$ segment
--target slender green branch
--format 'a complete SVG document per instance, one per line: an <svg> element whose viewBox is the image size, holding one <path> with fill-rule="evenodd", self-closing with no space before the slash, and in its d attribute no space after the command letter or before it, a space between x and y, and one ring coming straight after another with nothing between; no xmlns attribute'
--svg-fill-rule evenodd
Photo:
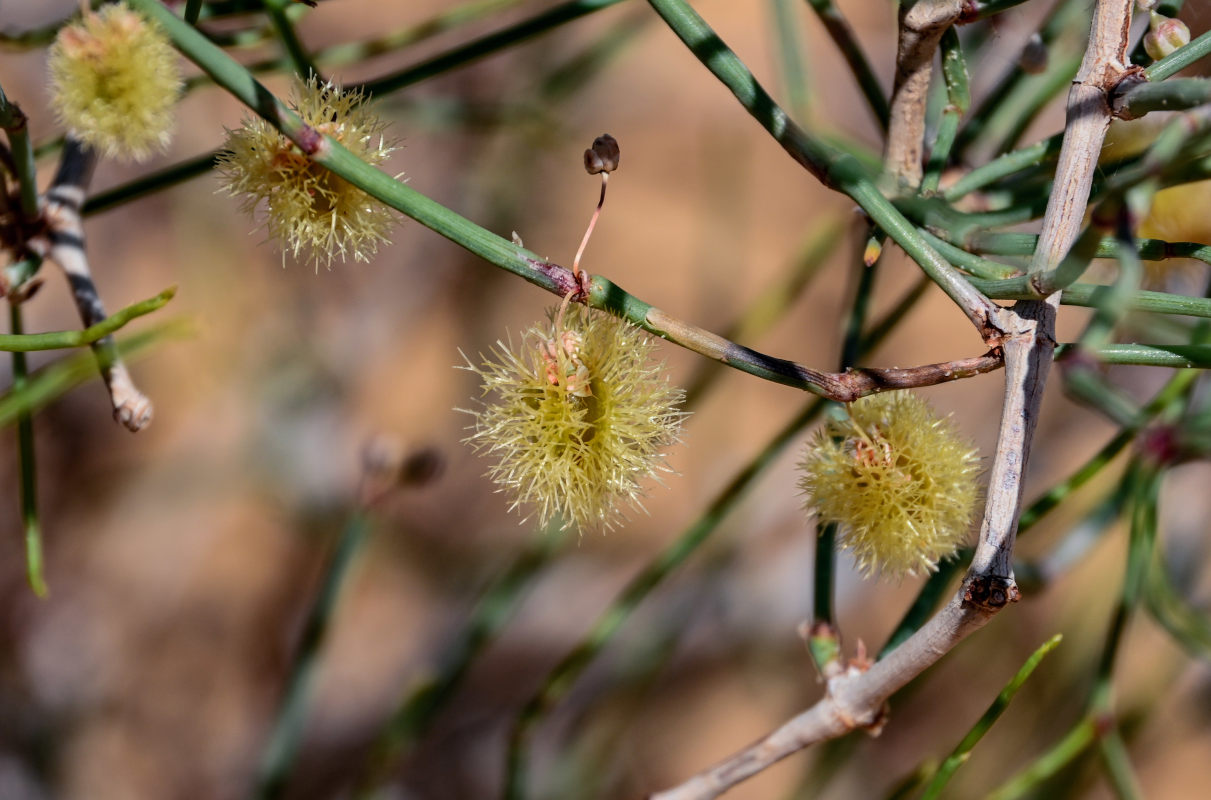
<svg viewBox="0 0 1211 800"><path fill-rule="evenodd" d="M1190 109L1208 103L1211 99L1211 80L1204 78L1175 78L1157 83L1145 82L1134 86L1115 99L1115 111L1119 116L1128 119L1138 118L1154 111L1174 111Z"/></svg>
<svg viewBox="0 0 1211 800"><path fill-rule="evenodd" d="M31 412L25 411L17 415L18 450L20 469L20 506L25 542L28 583L37 597L45 597L48 592L43 573L42 539L37 504L37 482L36 457ZM17 393L24 391L29 381L25 353L15 352L12 358L12 392ZM21 336L23 332L21 306L17 303L10 303L10 328L12 336Z"/></svg>
<svg viewBox="0 0 1211 800"><path fill-rule="evenodd" d="M936 571L932 573L922 586L913 602L908 608L880 651L877 660L881 660L909 638L932 617L936 609L945 596L952 580L963 573L972 556L970 550L940 561Z"/></svg>
<svg viewBox="0 0 1211 800"><path fill-rule="evenodd" d="M1211 345L1194 345L1142 344L1138 343L1122 344L1107 344L1091 349L1082 349L1075 343L1064 343L1057 347L1056 356L1061 358L1067 351L1080 349L1081 353L1087 353L1103 364L1206 369L1211 368Z"/></svg>
<svg viewBox="0 0 1211 800"><path fill-rule="evenodd" d="M1144 70L1144 75L1149 81L1156 82L1162 81L1170 77L1211 53L1211 31L1208 31L1172 53L1168 56L1152 64Z"/></svg>
<svg viewBox="0 0 1211 800"><path fill-rule="evenodd" d="M354 793L355 798L370 800L393 768L417 741L462 684L473 663L501 629L514 615L533 579L548 563L564 540L558 531L542 530L500 577L483 592L469 618L456 638L440 658L440 665L433 675L417 679L377 737Z"/></svg>
<svg viewBox="0 0 1211 800"><path fill-rule="evenodd" d="M1084 753L1099 737L1098 722L1086 716L1081 720L1055 745L1023 770L1013 776L989 795L987 800L1015 800L1028 794Z"/></svg>
<svg viewBox="0 0 1211 800"><path fill-rule="evenodd" d="M887 96L847 21L831 0L807 0L845 60L877 122L882 130L886 131L889 123L890 111Z"/></svg>
<svg viewBox="0 0 1211 800"><path fill-rule="evenodd" d="M1127 301L1127 308L1132 311L1143 311L1155 313L1181 315L1205 318L1211 318L1211 299L1142 290L1133 294ZM1102 285L1076 283L1064 289L1061 295L1061 304L1083 307L1097 307L1111 287ZM976 278L969 278L971 282L989 297L1008 300L1033 299L1036 293L1023 289L1017 278L1005 281L986 281Z"/></svg>
<svg viewBox="0 0 1211 800"><path fill-rule="evenodd" d="M1002 281L1021 275L1021 270L1010 265L980 257L958 247L926 230L922 229L921 234L929 244L952 263L974 276L989 281ZM1019 282L1004 285L1018 287Z"/></svg>
<svg viewBox="0 0 1211 800"><path fill-rule="evenodd" d="M942 70L947 92L947 104L942 113L921 185L922 193L936 193L942 173L948 164L961 119L968 112L971 102L968 70L957 31L951 26L943 33L940 43Z"/></svg>
<svg viewBox="0 0 1211 800"><path fill-rule="evenodd" d="M616 4L623 0L571 0L495 33L489 34L403 70L371 80L359 87L369 94L378 95L388 93L485 57L574 20Z"/></svg>
<svg viewBox="0 0 1211 800"><path fill-rule="evenodd" d="M627 293L607 279L595 275L587 284L578 281L567 269L544 260L490 232L359 159L333 139L308 126L226 54L154 0L131 0L132 4L159 22L181 51L211 75L223 87L280 130L314 160L346 180L478 256L561 297L571 293L589 305L623 317L650 332L759 377L841 400L850 400L872 392L958 379L999 367L999 360L991 355L906 370L863 370L840 374L823 373L785 360L766 356L681 321ZM997 307L984 298L918 236L915 230L869 182L854 188L854 196L863 198L873 217L886 219L893 236L899 235L907 249L932 258L926 270L954 296L972 300L963 307L975 319L991 318ZM857 168L855 159L842 155L839 161ZM776 113L785 121L785 115L779 108Z"/></svg>
<svg viewBox="0 0 1211 800"><path fill-rule="evenodd" d="M1062 133L1047 138L1033 145L1006 153L981 166L971 170L944 191L943 195L947 201L954 202L969 194L994 182L1029 168L1054 163L1058 158L1062 142Z"/></svg>
<svg viewBox="0 0 1211 800"><path fill-rule="evenodd" d="M206 173L215 165L219 152L215 151L189 159L87 198L82 209L82 215L88 216L106 211L125 203Z"/></svg>
<svg viewBox="0 0 1211 800"><path fill-rule="evenodd" d="M1090 11L1087 4L1059 3L1054 6L1039 32L1041 44L1049 53L1048 66L1043 75L1032 75L1020 69L1010 69L977 106L958 135L956 149L965 156L969 149L977 145L988 154L998 154L1005 150L1003 143L1012 137L1005 132L1016 127L1020 131L1023 118L1038 110L1040 100L1048 96L1059 76L1071 77L1076 72L1084 46L1084 37L1080 37L1081 47L1071 47L1064 37L1075 37L1077 30L1083 33L1089 29Z"/></svg>
<svg viewBox="0 0 1211 800"><path fill-rule="evenodd" d="M1166 571L1162 560L1158 558L1154 562L1148 578L1145 596L1145 606L1150 615L1193 657L1211 660L1211 618L1192 607L1188 601L1179 594Z"/></svg>
<svg viewBox="0 0 1211 800"><path fill-rule="evenodd" d="M760 85L748 69L696 12L683 0L648 0L650 4L691 51L731 92L741 104L773 137L789 155L829 187L842 191L861 206L876 225L900 245L964 312L983 335L998 314L998 307L970 286L954 268L925 242L916 229L879 190L874 179L857 160L809 134L793 122Z"/></svg>
<svg viewBox="0 0 1211 800"><path fill-rule="evenodd" d="M995 255L1027 256L1032 254L1037 244L1038 235L1025 233L1004 233L984 232L969 238L967 245L970 249L980 253ZM1192 258L1211 265L1211 245L1193 242L1169 242L1162 239L1135 239L1137 255L1143 260L1164 260L1176 258ZM1115 258L1118 244L1114 237L1107 236L1102 239L1098 246L1095 258Z"/></svg>
<svg viewBox="0 0 1211 800"><path fill-rule="evenodd" d="M170 287L154 297L131 305L107 317L102 321L82 330L73 330L34 334L12 334L0 335L0 351L25 352L80 347L92 344L122 328L133 319L152 313L167 304L176 295L177 287Z"/></svg>
<svg viewBox="0 0 1211 800"><path fill-rule="evenodd" d="M184 12L184 20L191 25L196 25L203 5L203 0L187 0Z"/></svg>
<svg viewBox="0 0 1211 800"><path fill-rule="evenodd" d="M0 428L12 424L21 414L34 412L77 385L96 376L99 357L90 352L73 355L42 368L31 374L24 389L11 391L0 396ZM146 354L152 345L170 337L181 337L189 334L193 327L181 320L173 320L129 336L117 343L117 350L123 359L131 359Z"/></svg>
<svg viewBox="0 0 1211 800"><path fill-rule="evenodd" d="M310 700L320 662L320 653L333 619L338 600L356 554L361 550L371 531L371 522L366 511L359 508L350 518L341 534L331 559L325 571L319 591L309 611L281 705L257 773L255 787L251 796L259 800L282 797L298 755Z"/></svg>
<svg viewBox="0 0 1211 800"><path fill-rule="evenodd" d="M991 705L959 743L954 750L943 762L921 796L922 800L934 800L939 796L953 775L968 759L975 746L1004 712L1014 697L1042 660L1060 643L1062 636L1058 634L1049 639L1032 654L1000 693Z"/></svg>
<svg viewBox="0 0 1211 800"><path fill-rule="evenodd" d="M798 21L793 4L798 0L771 0L775 29L778 60L782 82L786 90L788 103L796 118L801 121L806 120L809 112L809 96L806 78L806 69L802 51L803 50Z"/></svg>

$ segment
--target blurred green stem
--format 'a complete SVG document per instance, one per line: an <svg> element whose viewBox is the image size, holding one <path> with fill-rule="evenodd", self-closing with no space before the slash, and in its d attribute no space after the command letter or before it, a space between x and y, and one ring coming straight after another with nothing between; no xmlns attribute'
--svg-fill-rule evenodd
<svg viewBox="0 0 1211 800"><path fill-rule="evenodd" d="M12 334L0 335L0 351L23 352L80 347L92 344L122 328L133 319L149 314L167 304L175 295L177 287L170 287L154 297L131 305L107 317L102 321L82 330L61 331L36 334L22 334L15 326Z"/></svg>
<svg viewBox="0 0 1211 800"><path fill-rule="evenodd" d="M321 650L332 622L342 588L349 574L355 555L360 551L372 528L368 512L360 508L351 515L340 537L322 580L321 586L307 617L297 652L291 662L291 669L283 700L278 710L273 728L262 756L251 797L261 800L282 797L297 760L309 706L320 664Z"/></svg>
<svg viewBox="0 0 1211 800"><path fill-rule="evenodd" d="M953 775L969 758L972 750L1004 712L1015 695L1046 655L1060 643L1062 636L1058 634L1049 639L1032 654L1000 693L991 705L959 743L954 750L942 763L921 796L921 800L937 800Z"/></svg>
<svg viewBox="0 0 1211 800"><path fill-rule="evenodd" d="M1208 31L1172 53L1168 56L1152 64L1144 70L1144 76L1150 81L1156 82L1165 80L1200 59L1211 53L1211 31Z"/></svg>
<svg viewBox="0 0 1211 800"><path fill-rule="evenodd" d="M292 0L266 0L265 9L274 29L276 35L287 55L297 76L304 82L313 77L322 84L323 79L303 45L292 22L287 15L286 9L294 4Z"/></svg>
<svg viewBox="0 0 1211 800"><path fill-rule="evenodd" d="M845 60L876 120L882 130L887 131L890 114L888 100L875 73L857 41L850 25L831 0L807 0L808 4L814 11Z"/></svg>
<svg viewBox="0 0 1211 800"><path fill-rule="evenodd" d="M952 25L943 33L940 43L940 55L947 96L947 103L942 113L929 155L921 187L921 193L933 193L937 191L942 173L948 164L960 122L969 109L971 101L968 72L957 30Z"/></svg>
<svg viewBox="0 0 1211 800"><path fill-rule="evenodd" d="M28 583L36 596L44 597L48 594L43 572L42 542L38 512L35 449L31 414L27 411L17 414L18 451L20 466L20 506L25 539ZM14 352L12 358L12 391L17 394L25 389L28 381L26 358L24 352ZM21 336L23 332L21 306L17 303L10 303L10 328L12 336Z"/></svg>

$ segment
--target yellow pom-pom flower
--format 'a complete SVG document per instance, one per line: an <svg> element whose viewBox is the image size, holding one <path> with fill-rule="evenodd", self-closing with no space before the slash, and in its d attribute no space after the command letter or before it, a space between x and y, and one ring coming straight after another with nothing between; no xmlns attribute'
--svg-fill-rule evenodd
<svg viewBox="0 0 1211 800"><path fill-rule="evenodd" d="M159 27L121 3L103 7L98 13L86 13L79 22L62 28L49 52L48 63L52 107L64 125L76 138L108 157L139 161L165 148L170 140L174 107L182 85L177 54Z"/></svg>
<svg viewBox="0 0 1211 800"><path fill-rule="evenodd" d="M247 119L239 130L229 130L225 147L218 160L227 193L241 197L241 209L253 216L264 203L264 229L293 257L330 267L334 258L368 261L394 224L394 216L388 207L311 159L274 127L258 117ZM323 83L313 77L297 87L290 104L303 121L320 132L331 136L369 165L380 165L396 148L384 138L385 123L368 108L360 91L344 91L330 83Z"/></svg>
<svg viewBox="0 0 1211 800"><path fill-rule="evenodd" d="M497 461L487 473L511 499L511 510L526 505L544 526L557 518L580 529L611 528L620 521L624 505L641 508L641 483L666 471L663 451L678 439L683 413L677 409L684 395L666 379L663 364L651 361L652 341L639 329L614 317L574 305L560 320L528 330L518 351L500 341L479 367L468 361L466 367L481 377L483 394L495 397L469 413L476 417L466 443Z"/></svg>
<svg viewBox="0 0 1211 800"><path fill-rule="evenodd" d="M804 473L799 486L806 493L806 505L823 523L837 523L840 545L852 552L860 569L867 575L877 571L896 578L934 571L939 560L955 552L967 535L977 497L978 458L975 450L962 439L949 418L938 418L924 401L905 390L869 396L848 406L848 419L832 419L812 438L801 466Z"/></svg>

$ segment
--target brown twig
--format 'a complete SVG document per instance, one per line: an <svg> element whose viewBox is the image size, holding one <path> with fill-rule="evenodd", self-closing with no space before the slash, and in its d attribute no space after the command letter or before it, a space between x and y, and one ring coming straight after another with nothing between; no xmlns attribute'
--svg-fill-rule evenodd
<svg viewBox="0 0 1211 800"><path fill-rule="evenodd" d="M917 3L901 3L895 78L891 102L885 164L889 174L902 184L914 189L921 183L923 171L923 155L926 106L934 58L943 33L960 18L964 5L963 0L917 0Z"/></svg>
<svg viewBox="0 0 1211 800"><path fill-rule="evenodd" d="M86 253L81 211L94 161L93 155L79 143L69 138L65 145L59 170L44 199L45 230L28 242L30 250L57 263L63 271L71 287L75 302L85 328L106 319L106 313L92 278ZM151 401L135 386L128 370L119 357L112 337L105 337L91 345L98 361L103 379L110 395L115 419L134 433L150 424L153 412Z"/></svg>
<svg viewBox="0 0 1211 800"><path fill-rule="evenodd" d="M877 732L886 719L886 704L891 695L942 657L961 640L985 624L1001 608L1019 597L1010 566L1020 507L1023 475L1054 346L1055 297L1048 300L1021 302L998 318L1006 333L1004 348L1006 394L980 537L969 574L953 599L903 644L868 669L852 666L829 681L824 699L751 746L672 789L651 796L653 800L708 800L802 748L862 728ZM1122 73L1133 0L1098 0L1089 47L1068 101L1068 120L1056 184L1031 270L1054 268L1077 236L1087 203L1092 173L1110 115L1106 92Z"/></svg>

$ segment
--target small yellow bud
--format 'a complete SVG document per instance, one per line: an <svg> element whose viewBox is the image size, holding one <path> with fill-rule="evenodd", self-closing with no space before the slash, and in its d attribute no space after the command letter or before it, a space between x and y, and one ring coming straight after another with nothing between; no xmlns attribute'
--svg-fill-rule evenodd
<svg viewBox="0 0 1211 800"><path fill-rule="evenodd" d="M217 162L228 194L241 196L241 209L253 216L264 203L266 231L293 257L330 267L334 258L368 261L396 221L390 208L311 159L269 123L258 117L245 120L241 129L228 131L226 145ZM314 76L297 87L290 106L316 131L332 136L355 155L373 166L381 163L396 149L382 135L387 124L366 107L362 93L355 91L344 91L330 83L320 83Z"/></svg>
<svg viewBox="0 0 1211 800"><path fill-rule="evenodd" d="M609 529L620 521L623 505L641 508L641 482L667 471L663 451L678 439L683 414L678 408L684 393L669 383L662 364L650 362L653 344L644 332L620 319L574 305L561 321L533 328L525 333L520 351L500 342L478 367L468 361L465 367L481 377L483 395L494 395L477 410L463 410L476 418L465 443L497 460L487 473L511 499L511 509L529 506L544 526L557 517L581 530L598 526Z"/></svg>
<svg viewBox="0 0 1211 800"><path fill-rule="evenodd" d="M121 3L106 6L96 13L88 13L78 22L61 29L48 55L51 104L62 123L81 141L108 157L140 161L165 148L170 140L174 108L182 83L176 52L158 27Z"/></svg>
<svg viewBox="0 0 1211 800"><path fill-rule="evenodd" d="M843 547L852 552L860 569L867 574L878 571L895 578L934 571L938 560L954 553L966 538L978 493L976 477L979 468L976 451L960 437L949 418L937 418L926 403L908 391L897 391L865 397L848 406L848 419L832 419L815 434L800 465L803 473L799 486L805 492L807 509L814 512L821 522L839 524L838 539Z"/></svg>

